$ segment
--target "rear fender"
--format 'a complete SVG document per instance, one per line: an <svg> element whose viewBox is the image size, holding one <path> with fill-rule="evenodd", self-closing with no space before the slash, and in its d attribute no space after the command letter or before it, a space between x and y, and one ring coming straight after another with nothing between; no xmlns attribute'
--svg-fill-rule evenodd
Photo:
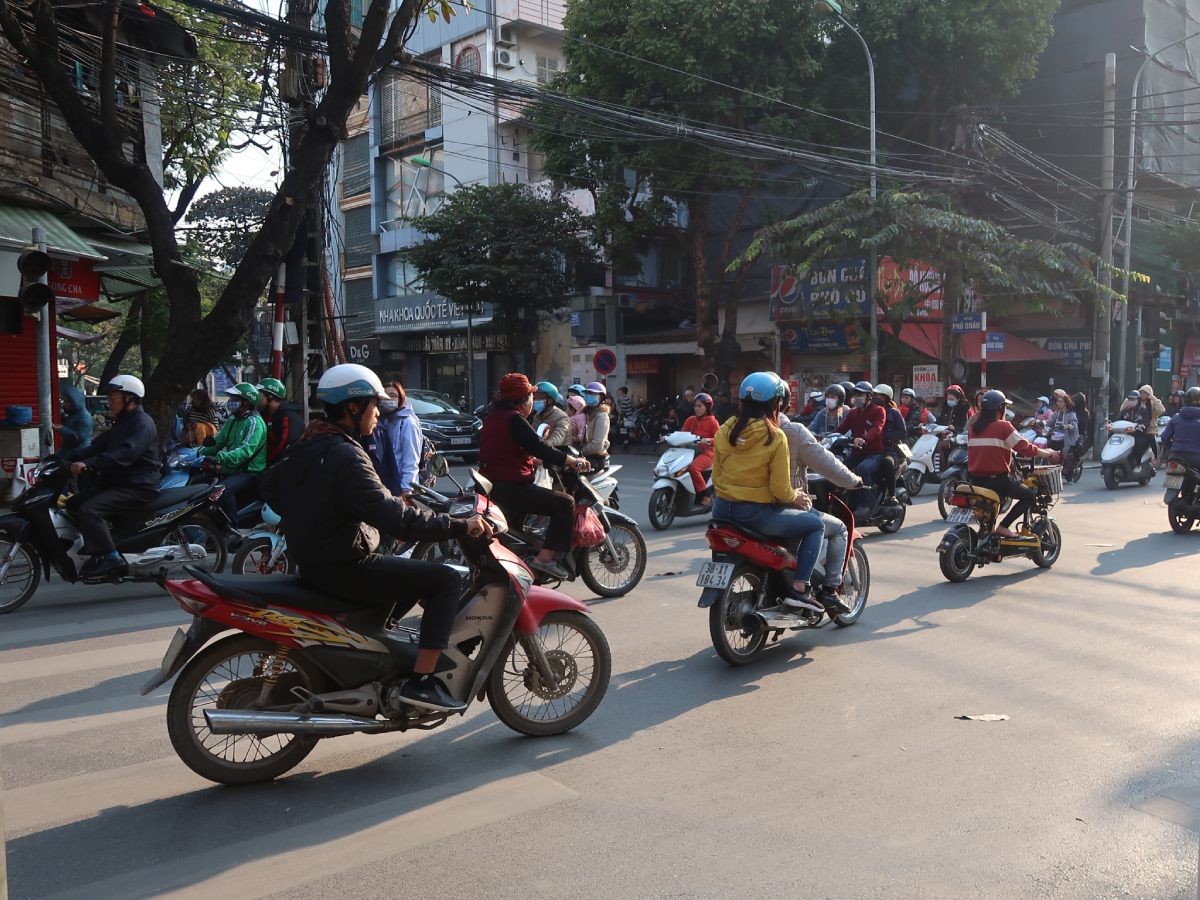
<svg viewBox="0 0 1200 900"><path fill-rule="evenodd" d="M975 542L975 534L968 525L955 525L946 531L937 548L937 552L940 553L950 547L959 540L965 540L970 547L974 548Z"/></svg>
<svg viewBox="0 0 1200 900"><path fill-rule="evenodd" d="M718 588L704 588L697 604L699 608L709 608L721 597L724 591Z"/></svg>
<svg viewBox="0 0 1200 900"><path fill-rule="evenodd" d="M524 602L513 629L515 633L524 636L531 636L536 632L545 616L554 611L573 611L591 615L588 607L580 601L559 591L542 586L534 585L526 593Z"/></svg>
<svg viewBox="0 0 1200 900"><path fill-rule="evenodd" d="M140 689L141 695L145 696L172 679L197 652L213 637L227 630L227 626L194 615L192 623L185 635L183 648L169 667L161 668Z"/></svg>
<svg viewBox="0 0 1200 900"><path fill-rule="evenodd" d="M1179 489L1169 489L1165 491L1164 498L1164 503L1168 505L1178 498L1180 491ZM1 526L0 530L2 530Z"/></svg>

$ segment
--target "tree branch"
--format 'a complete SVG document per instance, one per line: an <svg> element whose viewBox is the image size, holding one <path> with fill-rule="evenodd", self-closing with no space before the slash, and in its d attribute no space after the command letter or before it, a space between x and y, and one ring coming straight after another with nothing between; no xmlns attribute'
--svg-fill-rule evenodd
<svg viewBox="0 0 1200 900"><path fill-rule="evenodd" d="M120 18L121 0L109 0L102 22L102 43L101 70L99 78L99 88L101 103L101 121L108 139L119 147L121 143L121 128L116 109L116 34Z"/></svg>
<svg viewBox="0 0 1200 900"><path fill-rule="evenodd" d="M205 179L205 176L193 176L181 190L175 207L171 214L173 223L178 224L186 213Z"/></svg>

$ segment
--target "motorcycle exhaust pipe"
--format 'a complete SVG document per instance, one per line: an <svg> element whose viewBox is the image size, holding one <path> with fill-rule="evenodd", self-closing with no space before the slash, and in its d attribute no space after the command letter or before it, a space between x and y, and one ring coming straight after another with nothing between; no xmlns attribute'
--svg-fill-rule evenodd
<svg viewBox="0 0 1200 900"><path fill-rule="evenodd" d="M266 735L274 734L325 735L338 735L359 732L383 731L387 729L387 723L377 719L339 714L309 714L247 710L204 710L204 716L209 729L214 735L241 734Z"/></svg>

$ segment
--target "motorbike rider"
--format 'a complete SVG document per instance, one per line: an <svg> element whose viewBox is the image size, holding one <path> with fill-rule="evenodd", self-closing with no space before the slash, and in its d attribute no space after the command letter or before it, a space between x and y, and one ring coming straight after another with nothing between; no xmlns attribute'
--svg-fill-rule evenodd
<svg viewBox="0 0 1200 900"><path fill-rule="evenodd" d="M434 673L448 641L464 587L458 574L447 566L378 553L381 532L403 539L439 540L490 537L491 529L479 516L454 520L407 505L385 487L361 441L373 434L378 418L378 403L388 397L376 373L358 364L340 364L328 369L319 380L316 398L325 405L326 419L314 421L279 463L262 476L263 494L280 515L289 555L299 563L303 581L351 606L377 605L382 615L404 616L418 601L423 604L418 651L413 674L399 693L405 701L424 708L454 712L467 706L451 697Z"/></svg>
<svg viewBox="0 0 1200 900"><path fill-rule="evenodd" d="M535 384L533 407L532 425L535 431L544 424L548 427L542 439L549 446L561 448L570 444L572 436L572 424L569 416L560 406L563 401L558 389L547 380Z"/></svg>
<svg viewBox="0 0 1200 900"><path fill-rule="evenodd" d="M268 377L254 387L259 393L258 410L267 423L266 462L268 466L274 464L282 455L285 450L298 440L304 429L304 424L299 407L291 403L286 403L286 389L282 382L277 379Z"/></svg>
<svg viewBox="0 0 1200 900"><path fill-rule="evenodd" d="M894 389L889 385L881 383L874 387L873 401L885 409L885 422L883 435L885 451L880 466L880 480L888 494L885 502L895 502L896 473L899 463L900 451L896 448L907 439L907 427L903 417L894 401Z"/></svg>
<svg viewBox="0 0 1200 900"><path fill-rule="evenodd" d="M1165 412L1164 414L1172 418L1181 411L1185 404L1185 391L1181 390L1173 390L1165 402Z"/></svg>
<svg viewBox="0 0 1200 900"><path fill-rule="evenodd" d="M1194 466L1200 466L1200 387L1190 387L1184 393L1184 406L1171 420L1162 432L1163 458L1177 457Z"/></svg>
<svg viewBox="0 0 1200 900"><path fill-rule="evenodd" d="M1016 520L1023 517L1036 497L1036 491L1011 477L1010 472L1014 454L1029 457L1059 458L1059 454L1052 450L1039 448L1022 437L1005 417L1005 412L1011 403L1000 390L989 390L983 395L979 412L968 432L968 468L971 484L995 491L1001 498L1010 497L1015 501L1007 514L996 528L995 533L1004 537L1016 537L1009 527Z"/></svg>
<svg viewBox="0 0 1200 900"><path fill-rule="evenodd" d="M705 471L712 469L713 449L713 441L721 424L712 413L714 402L709 394L702 392L694 396L694 414L685 421L682 431L692 434L700 438L700 445L688 470L700 506L711 506L712 496L707 494L708 486Z"/></svg>
<svg viewBox="0 0 1200 900"><path fill-rule="evenodd" d="M592 382L586 385L584 394L585 408L585 432L581 453L596 470L605 468L608 464L610 418L607 408L607 390L604 384L597 382ZM690 390L686 394L694 396Z"/></svg>
<svg viewBox="0 0 1200 900"><path fill-rule="evenodd" d="M1054 413L1054 409L1049 397L1042 395L1037 397L1038 406L1033 417L1042 422L1049 422Z"/></svg>
<svg viewBox="0 0 1200 900"><path fill-rule="evenodd" d="M81 567L80 576L85 578L120 577L129 570L125 559L116 549L107 522L121 513L139 508L158 495L161 472L157 433L153 420L141 407L146 391L140 379L130 375L118 375L106 386L112 423L109 429L96 437L89 445L63 454L64 459L71 461L70 471L75 477L95 476L67 501L66 508L72 515L84 540L84 548L90 555Z"/></svg>
<svg viewBox="0 0 1200 900"><path fill-rule="evenodd" d="M824 528L823 519L811 510L811 502L806 492L793 486L788 440L776 424L781 404L787 393L787 385L774 372L755 372L745 378L737 390L741 403L738 415L721 426L714 441L713 482L717 497L713 509L713 517L789 542L800 541L795 550L797 564L792 588L783 600L784 606L821 612L823 607L813 602L809 582L819 554Z"/></svg>
<svg viewBox="0 0 1200 900"><path fill-rule="evenodd" d="M556 553L570 551L572 537L574 504L570 496L535 485L534 481L537 459L548 465L569 467L580 473L590 469L587 459L571 455L540 440L526 419L533 407L534 387L522 373L508 373L500 382L498 397L493 410L484 422L480 443L479 472L493 484L491 498L517 526L531 513L550 517L543 548L529 563L534 568L554 578L566 580L570 575L556 559Z"/></svg>
<svg viewBox="0 0 1200 900"><path fill-rule="evenodd" d="M252 384L241 382L227 389L226 393L236 405L234 412L225 422L215 436L201 448L200 455L210 460L205 467L219 470L225 490L218 502L236 528L239 508L258 498L258 477L266 468L267 425L257 411L259 393Z"/></svg>
<svg viewBox="0 0 1200 900"><path fill-rule="evenodd" d="M945 472L952 447L953 434L964 432L969 420L975 415L975 411L967 403L964 389L960 385L952 384L947 389L944 396L944 407L941 419L951 430L940 437L936 450L940 456L940 470Z"/></svg>
<svg viewBox="0 0 1200 900"><path fill-rule="evenodd" d="M1161 428L1158 423L1158 419L1165 414L1165 408L1162 402L1155 394L1151 385L1145 384L1138 389L1140 403L1145 404L1149 410L1149 419L1146 429L1146 434L1154 447L1156 455L1155 464L1157 463L1157 441ZM1140 459L1140 454L1135 446L1136 459Z"/></svg>
<svg viewBox="0 0 1200 900"><path fill-rule="evenodd" d="M861 381L854 385L853 406L846 418L836 431L843 434L849 432L853 435L851 465L864 483L864 487L856 492L855 501L857 505L854 513L856 518L866 518L872 510L873 504L870 492L878 479L884 451L884 440L883 433L887 416L884 407L873 402L874 388L868 381Z"/></svg>
<svg viewBox="0 0 1200 900"><path fill-rule="evenodd" d="M822 437L836 430L844 421L850 410L845 404L846 396L845 389L839 384L832 384L825 390L823 408L817 412L809 428L815 436Z"/></svg>

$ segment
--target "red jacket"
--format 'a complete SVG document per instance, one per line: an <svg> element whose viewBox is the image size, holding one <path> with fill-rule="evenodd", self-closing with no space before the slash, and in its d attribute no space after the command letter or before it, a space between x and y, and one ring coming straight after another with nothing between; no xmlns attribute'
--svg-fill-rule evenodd
<svg viewBox="0 0 1200 900"><path fill-rule="evenodd" d="M479 461L481 474L493 482L532 483L537 461L533 455L518 444L512 433L512 417L521 415L514 409L496 409L486 417L481 434Z"/></svg>
<svg viewBox="0 0 1200 900"><path fill-rule="evenodd" d="M681 430L703 438L714 439L721 425L715 416L709 415L702 418L694 416L689 417ZM712 448L704 448L708 453L712 453Z"/></svg>
<svg viewBox="0 0 1200 900"><path fill-rule="evenodd" d="M867 407L852 408L844 421L837 431L844 434L848 431L856 438L861 438L865 441L861 452L865 454L882 453L884 449L883 432L887 414L882 406L873 403Z"/></svg>
<svg viewBox="0 0 1200 900"><path fill-rule="evenodd" d="M980 434L976 434L974 424L968 427L968 470L971 475L983 477L1005 475L1009 473L1014 452L1023 456L1032 457L1037 455L1038 449L1033 444L1022 438L1010 422L1003 420L996 420L986 426Z"/></svg>

